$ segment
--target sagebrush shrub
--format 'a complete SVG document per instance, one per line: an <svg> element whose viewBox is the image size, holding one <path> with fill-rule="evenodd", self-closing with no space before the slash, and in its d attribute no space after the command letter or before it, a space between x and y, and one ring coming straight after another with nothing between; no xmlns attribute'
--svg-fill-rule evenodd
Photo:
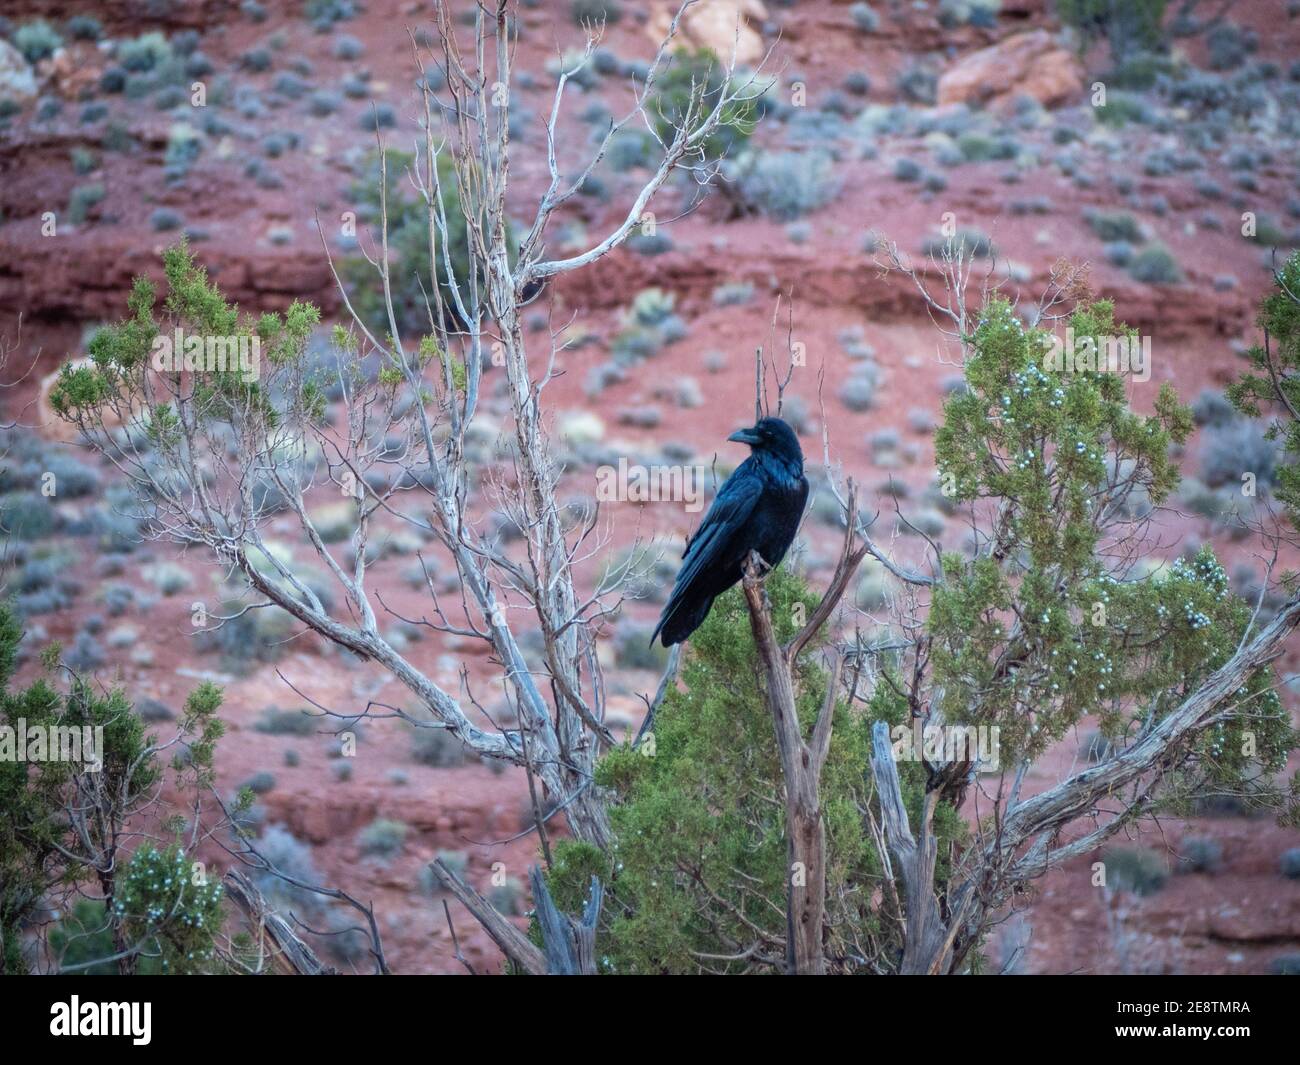
<svg viewBox="0 0 1300 1065"><path fill-rule="evenodd" d="M764 152L755 154L741 173L739 184L743 198L763 214L780 221L791 221L825 206L837 197L842 186L834 173L830 158L819 152Z"/></svg>
<svg viewBox="0 0 1300 1065"><path fill-rule="evenodd" d="M1169 876L1168 867L1162 855L1151 848L1135 846L1118 846L1108 849L1103 856L1107 886L1113 890L1130 892L1139 896L1146 896L1158 893L1166 884Z"/></svg>

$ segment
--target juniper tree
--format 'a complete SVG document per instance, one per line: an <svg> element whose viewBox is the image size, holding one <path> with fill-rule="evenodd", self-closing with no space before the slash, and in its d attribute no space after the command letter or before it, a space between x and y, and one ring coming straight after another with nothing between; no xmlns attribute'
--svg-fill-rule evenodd
<svg viewBox="0 0 1300 1065"><path fill-rule="evenodd" d="M1066 325L1099 344L1133 333L1115 319L1111 303L1093 299L1077 274L1056 275L1041 305L1023 312L986 289L979 312L969 302L970 256L950 247L936 264L945 284L939 296L892 245L884 261L917 285L942 330L960 345L967 389L948 398L935 446L939 484L971 528L966 552L931 550L931 570L925 575L887 567L916 600L928 600L923 622L902 621L910 647L895 663L912 715L929 725L998 727L1000 764L993 773L968 758L927 759L927 796L919 816L904 818L886 792L891 769L883 732L875 730L872 759L896 875L910 900L901 971L952 973L974 964L979 942L1002 910L1048 868L1091 851L1128 824L1159 810L1187 810L1189 797L1227 790L1295 820L1297 783L1278 780L1297 738L1279 699L1271 663L1300 617L1295 589L1271 619L1233 593L1211 549L1166 564L1147 557L1162 504L1179 483L1173 452L1191 433L1191 416L1167 385L1160 389L1147 416L1131 409L1124 376L1103 370L1054 371L1051 332ZM1115 741L1106 758L1033 796L1023 795L1024 780L1035 760L1089 716ZM973 824L972 838L951 857L950 872L942 876L925 853L931 820L948 805Z"/></svg>
<svg viewBox="0 0 1300 1065"><path fill-rule="evenodd" d="M828 889L823 959L830 971L966 972L982 965L979 945L1003 908L1046 870L1158 811L1186 812L1192 799L1226 791L1294 820L1296 783L1278 781L1296 741L1269 663L1300 613L1295 595L1261 631L1256 606L1232 595L1226 575L1209 547L1191 557L1156 565L1142 555L1157 511L1179 482L1171 451L1187 441L1191 414L1166 385L1149 416L1130 409L1124 378L1095 368L1068 374L1053 370L1049 327L1068 323L1077 338L1130 335L1106 301L1080 300L1070 316L1043 313L1041 328L1031 328L1007 300L991 296L975 319L966 311L965 288L949 286L946 304L935 301L964 349L965 388L946 402L935 458L943 490L969 517L972 547L965 554L932 547L932 567L925 576L868 547L912 595L886 652L865 645L859 632L859 660L876 664L861 686L854 678L855 713L835 716L835 750L868 728L876 792L862 808L859 838L872 860L850 871L857 950L847 950ZM728 718L748 723L746 756L767 749L769 770L751 777L765 781L774 799L788 782L773 778L768 745L752 710L780 671L725 659L738 636L721 628L725 613L695 640L683 676L686 692L669 696L656 719L656 736L700 736L718 764L684 759L672 742L664 766L632 749L609 755L598 773L614 787L613 844L607 857L581 845L559 848L553 878L571 909L587 877L603 873L608 883L605 940L609 968L751 970L781 965L781 939L697 872L714 861L744 877L741 900L760 898L769 922L780 901L756 890L763 881L729 859L730 749L700 709L727 702L738 681L748 716L732 704ZM912 722L996 730L1000 766L925 750L917 762L896 763L890 725ZM1028 768L1088 717L1112 740L1100 764L1032 797L1021 794ZM767 821L768 891L780 884L782 819ZM821 807L828 828L845 782L828 773L821 781ZM1269 335L1285 335L1293 302L1265 301ZM833 869L845 854L842 837L831 831L826 863ZM779 627L788 604L775 590L765 610ZM944 263L950 279L962 279L965 258L949 254ZM892 867L869 849L877 840L893 857Z"/></svg>
<svg viewBox="0 0 1300 1065"><path fill-rule="evenodd" d="M973 547L965 553L933 549L929 574L910 573L868 543L898 582L898 621L870 642L861 628L849 650L860 668L843 686L820 792L828 870L821 964L830 972L956 972L982 969L981 944L1008 904L1048 868L1100 844L1147 814L1188 811L1193 799L1226 792L1295 819L1295 786L1278 783L1296 739L1268 663L1299 613L1294 597L1261 633L1254 605L1234 595L1211 549L1161 565L1143 557L1147 528L1179 480L1172 453L1191 433L1191 414L1165 385L1147 416L1130 409L1124 377L1096 369L1067 374L1049 370L1049 329L1029 327L1009 301L993 296L964 333L965 309L955 301L967 388L948 399L935 447L940 484L970 520ZM605 972L774 971L786 966L782 905L790 878L780 797L788 785L777 760L763 701L776 672L758 658L740 590L731 591L693 640L680 682L656 713L653 750L632 745L608 754L596 772L611 794L611 845L561 844L550 879L558 901L576 912L594 875L607 885L597 945ZM1111 742L1102 762L1031 798L1021 794L1028 768L1091 717ZM896 725L993 729L999 766L945 751L897 744ZM802 732L808 738L827 680L812 641L793 669ZM806 585L779 572L766 579L768 613L783 644L792 637L792 598L813 609ZM1066 319L1078 338L1124 336L1109 302L1085 300ZM857 775L870 763L874 789Z"/></svg>
<svg viewBox="0 0 1300 1065"><path fill-rule="evenodd" d="M610 793L612 845L607 852L576 840L558 843L549 882L560 907L578 913L593 875L606 886L597 944L601 972L736 973L778 971L785 966L787 858L785 816L777 798L783 790L782 769L768 709L762 697L763 673L744 596L738 586L719 598L693 641L681 674L682 688L672 690L658 709L650 738L614 750L599 764L596 781ZM900 916L897 907L880 899L886 884L876 841L864 830L863 813L870 805L870 783L864 771L870 750L870 720L903 723L907 707L882 684L873 695L869 714L851 706L848 693L836 693L833 734L821 783L827 842L827 950L833 969L879 971L898 944L891 930ZM778 637L787 642L818 603L803 577L780 569L766 584ZM809 733L827 694L831 674L820 663L820 644L811 643L797 665L799 718ZM903 768L908 804L917 809L925 781L919 764ZM940 830L945 842L961 835L956 817L948 817Z"/></svg>
<svg viewBox="0 0 1300 1065"><path fill-rule="evenodd" d="M1288 455L1293 459L1300 454L1300 252L1295 252L1274 275L1274 289L1262 301L1257 320L1263 335L1263 344L1253 346L1247 353L1253 372L1244 375L1228 389L1228 398L1241 413L1258 418L1264 410L1277 413L1268 430L1269 439L1281 440ZM1300 468L1292 462L1282 466L1277 473L1277 496L1287 509L1293 524L1300 524Z"/></svg>
<svg viewBox="0 0 1300 1065"><path fill-rule="evenodd" d="M0 971L12 973L52 964L56 971L97 970L131 974L142 965L154 971L194 972L218 966L215 941L222 932L222 889L217 876L208 877L194 862L193 851L213 826L202 825L198 798L211 785L216 745L224 729L218 715L221 691L206 682L190 694L175 734L165 742L148 733L121 689L102 690L61 666L57 644L43 652L44 675L22 690L11 690L22 629L9 605L0 604L0 722L8 749L0 765L0 935ZM174 754L171 771L178 794L195 796L193 819L160 815L159 795L168 754ZM50 747L68 729L94 743L94 750L67 747L78 759ZM36 920L44 909L67 909L70 915L51 929ZM46 736L38 757L30 758L32 736ZM149 837L152 831L169 840L160 847ZM67 672L68 683L60 686L57 675Z"/></svg>

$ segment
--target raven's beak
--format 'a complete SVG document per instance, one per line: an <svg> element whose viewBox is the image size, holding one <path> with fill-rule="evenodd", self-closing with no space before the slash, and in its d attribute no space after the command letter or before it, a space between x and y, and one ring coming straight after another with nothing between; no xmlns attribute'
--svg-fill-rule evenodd
<svg viewBox="0 0 1300 1065"><path fill-rule="evenodd" d="M746 444L751 446L757 446L761 441L760 437L749 429L743 429L737 431L728 437L728 441Z"/></svg>

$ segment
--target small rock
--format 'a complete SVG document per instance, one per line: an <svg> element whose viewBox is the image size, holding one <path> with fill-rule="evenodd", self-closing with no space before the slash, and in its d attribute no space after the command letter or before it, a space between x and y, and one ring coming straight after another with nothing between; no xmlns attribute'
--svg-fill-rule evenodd
<svg viewBox="0 0 1300 1065"><path fill-rule="evenodd" d="M176 715L170 708L158 700L150 697L146 697L135 702L135 711L141 719L147 722L158 722L174 720Z"/></svg>

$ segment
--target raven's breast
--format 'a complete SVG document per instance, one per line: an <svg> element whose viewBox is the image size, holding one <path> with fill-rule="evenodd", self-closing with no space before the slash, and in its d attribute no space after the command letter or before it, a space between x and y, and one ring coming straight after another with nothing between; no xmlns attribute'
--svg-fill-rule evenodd
<svg viewBox="0 0 1300 1065"><path fill-rule="evenodd" d="M776 566L782 561L796 534L801 520L807 495L807 482L796 482L787 488L769 489L756 507L753 516L753 533L755 546L768 566Z"/></svg>

